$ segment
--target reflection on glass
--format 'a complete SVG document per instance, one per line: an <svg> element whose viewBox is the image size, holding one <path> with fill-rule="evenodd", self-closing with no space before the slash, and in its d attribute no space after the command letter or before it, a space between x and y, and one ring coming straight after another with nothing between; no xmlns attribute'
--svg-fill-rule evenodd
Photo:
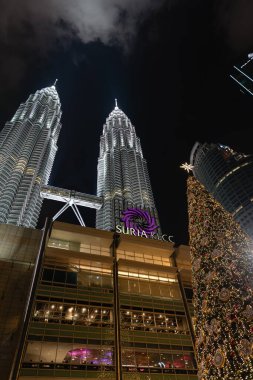
<svg viewBox="0 0 253 380"><path fill-rule="evenodd" d="M76 347L75 345L67 343L47 342L28 342L25 358L24 362L56 363L62 363L76 365L85 365L83 364L92 365L109 366L113 365L113 348L106 346L94 346Z"/></svg>
<svg viewBox="0 0 253 380"><path fill-rule="evenodd" d="M134 367L163 368L186 369L194 369L194 359L192 353L186 353L174 354L163 352L156 352L152 351L142 350L122 349L122 365L126 367Z"/></svg>
<svg viewBox="0 0 253 380"><path fill-rule="evenodd" d="M119 284L120 292L123 293L140 294L159 298L176 299L181 299L180 291L177 283L171 283L167 282L167 283L152 281L135 278L129 278L119 277Z"/></svg>
<svg viewBox="0 0 253 380"><path fill-rule="evenodd" d="M107 307L103 307L88 305L64 304L60 303L40 302L36 302L35 309L33 319L35 321L42 321L48 323L53 323L72 324L88 326L99 326L110 327L113 322L113 316L112 309Z"/></svg>
<svg viewBox="0 0 253 380"><path fill-rule="evenodd" d="M67 343L45 342L29 342L27 348L24 362L57 363L63 363L73 365L84 365L107 366L112 366L114 362L113 355L113 348L108 346L92 346L76 347L75 345ZM122 363L123 367L159 368L186 369L194 369L194 360L193 353L189 352L172 353L165 350L163 351L146 349L124 348L122 350Z"/></svg>
<svg viewBox="0 0 253 380"><path fill-rule="evenodd" d="M92 287L93 288L98 288L102 289L106 291L108 289L112 289L112 279L110 275L102 274L98 272L89 273L91 272L81 270L77 271L69 271L52 268L44 268L42 275L42 283L44 284L49 283L53 283L58 286L63 284L68 287L88 288Z"/></svg>
<svg viewBox="0 0 253 380"><path fill-rule="evenodd" d="M176 334L189 334L187 322L184 316L171 315L165 312L161 313L150 311L145 310L141 311L132 309L125 310L121 310L121 328L125 330L138 330L154 332L164 332Z"/></svg>
<svg viewBox="0 0 253 380"><path fill-rule="evenodd" d="M63 361L64 363L77 364L84 364L105 365L112 365L112 350L95 349L81 348L77 348L72 350L68 351Z"/></svg>

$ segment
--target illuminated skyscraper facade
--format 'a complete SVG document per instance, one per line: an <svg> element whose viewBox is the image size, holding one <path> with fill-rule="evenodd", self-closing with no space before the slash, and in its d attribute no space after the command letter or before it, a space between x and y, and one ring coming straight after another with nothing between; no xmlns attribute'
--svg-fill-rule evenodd
<svg viewBox="0 0 253 380"><path fill-rule="evenodd" d="M42 203L42 199L40 196L40 186L47 184L51 171L57 149L57 142L61 126L61 104L55 86L51 86L38 91L34 94L30 95L26 102L21 104L12 119L6 123L0 134L0 223L5 223L35 228L37 222Z"/></svg>
<svg viewBox="0 0 253 380"><path fill-rule="evenodd" d="M194 176L204 185L207 190L227 211L231 213L234 219L239 223L243 230L251 236L253 236L253 156L237 153L227 146L219 144L213 144L203 143L205 144L196 143L193 148L191 154L191 164L194 166L193 171Z"/></svg>
<svg viewBox="0 0 253 380"><path fill-rule="evenodd" d="M100 153L98 161L97 195L103 198L103 205L101 209L97 211L96 222L97 229L115 230L116 226L121 224L122 214L124 210L130 209L132 213L136 213L135 218L157 227L156 232L160 233L159 221L152 191L147 167L147 163L143 156L140 140L136 135L135 128L129 119L121 109L119 109L116 102L115 108L109 115L103 128L103 133L100 140ZM145 211L148 216L146 221Z"/></svg>

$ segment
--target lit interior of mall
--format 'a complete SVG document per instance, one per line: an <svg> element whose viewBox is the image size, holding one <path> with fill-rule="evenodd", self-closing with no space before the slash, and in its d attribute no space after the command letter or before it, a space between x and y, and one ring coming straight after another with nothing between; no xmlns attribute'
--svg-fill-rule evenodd
<svg viewBox="0 0 253 380"><path fill-rule="evenodd" d="M100 245L89 244L89 249L97 252L83 252L83 243L78 245L76 241L58 239L55 245L54 231L48 245L46 260L37 290L25 348L21 371L22 376L58 376L68 372L74 377L81 371L86 373L86 378L92 378L91 372L101 373L106 370L113 373L115 369L115 328L113 272L113 261L109 254L109 243L100 237ZM159 256L158 252L163 253L164 248L152 249L148 259L160 263L143 262L144 257L142 252L142 258L134 255L129 244L126 251L123 245L119 246L118 271L119 307L121 362L123 372L136 371L150 374L152 380L152 373L161 373L159 379L169 379L165 373L186 375L182 379L196 379L196 364L187 320L174 268L170 264L170 260L165 254ZM81 237L92 242L92 237ZM98 240L97 235L93 240Z"/></svg>

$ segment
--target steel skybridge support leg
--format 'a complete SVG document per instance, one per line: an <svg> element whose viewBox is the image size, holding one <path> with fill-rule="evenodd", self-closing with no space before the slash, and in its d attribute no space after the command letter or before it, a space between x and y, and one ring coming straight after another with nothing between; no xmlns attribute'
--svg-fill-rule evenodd
<svg viewBox="0 0 253 380"><path fill-rule="evenodd" d="M78 209L76 209L76 205L74 204L72 204L70 205L79 222L81 226L85 227L85 224L82 218Z"/></svg>
<svg viewBox="0 0 253 380"><path fill-rule="evenodd" d="M55 215L52 219L54 222L69 206L70 206L69 203L66 203Z"/></svg>
<svg viewBox="0 0 253 380"><path fill-rule="evenodd" d="M73 205L74 209L75 207L76 212L79 216L80 220L82 221L81 225L84 227L85 227L85 223L77 206L74 202Z"/></svg>

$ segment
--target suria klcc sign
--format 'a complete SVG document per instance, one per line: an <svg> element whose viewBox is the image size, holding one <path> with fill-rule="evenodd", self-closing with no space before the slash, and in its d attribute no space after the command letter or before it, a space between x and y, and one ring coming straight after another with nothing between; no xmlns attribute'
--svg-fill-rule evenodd
<svg viewBox="0 0 253 380"><path fill-rule="evenodd" d="M158 225L157 225L154 217L150 215L147 211L137 208L128 208L122 212L121 222L124 224L120 225L116 225L116 232L130 235L143 237L158 240L173 242L172 240L173 236L165 234L161 235L158 234Z"/></svg>

